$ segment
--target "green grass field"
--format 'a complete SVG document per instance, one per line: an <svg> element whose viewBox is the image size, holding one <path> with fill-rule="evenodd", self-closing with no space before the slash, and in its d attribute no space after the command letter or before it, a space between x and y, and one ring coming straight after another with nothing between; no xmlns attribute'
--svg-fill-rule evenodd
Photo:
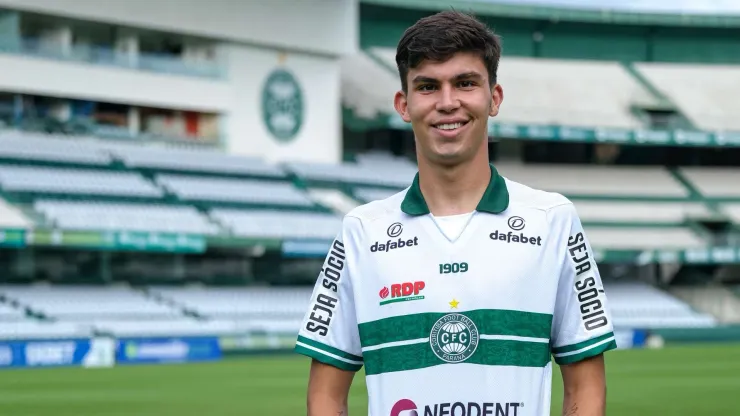
<svg viewBox="0 0 740 416"><path fill-rule="evenodd" d="M65 368L60 369L9 370L0 372L0 416L231 416L305 416L305 390L309 360L298 356L253 356L212 363L157 366L135 366L98 369ZM613 416L656 415L736 415L740 406L740 345L712 345L672 347L661 350L635 350L610 352L607 359L608 383L608 415ZM363 374L358 374L350 396L350 415L367 415ZM562 389L557 372L553 384L553 415L559 414Z"/></svg>

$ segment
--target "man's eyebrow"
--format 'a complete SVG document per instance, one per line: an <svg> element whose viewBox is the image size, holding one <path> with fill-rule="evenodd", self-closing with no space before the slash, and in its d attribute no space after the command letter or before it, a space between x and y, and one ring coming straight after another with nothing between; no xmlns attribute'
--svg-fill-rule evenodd
<svg viewBox="0 0 740 416"><path fill-rule="evenodd" d="M423 83L434 83L438 82L438 80L434 78L419 75L414 78L413 77L412 83L416 84Z"/></svg>
<svg viewBox="0 0 740 416"><path fill-rule="evenodd" d="M469 71L471 72L462 73L457 75L452 79L457 80L475 78L482 78L482 75L475 71Z"/></svg>
<svg viewBox="0 0 740 416"><path fill-rule="evenodd" d="M475 71L468 72L462 73L455 75L451 80L456 81L464 79L479 78L477 79L483 78L481 74ZM426 83L437 83L440 81L436 79L431 77L429 77L420 75L413 78L412 82L413 84Z"/></svg>

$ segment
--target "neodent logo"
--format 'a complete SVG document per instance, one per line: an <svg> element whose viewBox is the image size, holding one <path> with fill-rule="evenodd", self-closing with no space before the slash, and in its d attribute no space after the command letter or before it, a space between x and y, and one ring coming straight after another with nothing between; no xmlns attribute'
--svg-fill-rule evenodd
<svg viewBox="0 0 740 416"><path fill-rule="evenodd" d="M418 407L411 399L402 399L395 403L391 410L390 416L495 416L518 416L518 409L525 404L516 402L505 403L485 402L481 403L471 402L447 402L424 406L424 410L423 414L417 413Z"/></svg>

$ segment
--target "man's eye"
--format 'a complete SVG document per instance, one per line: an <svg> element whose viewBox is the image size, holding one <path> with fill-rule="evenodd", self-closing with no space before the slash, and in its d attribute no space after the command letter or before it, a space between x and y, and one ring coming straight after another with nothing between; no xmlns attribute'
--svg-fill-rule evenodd
<svg viewBox="0 0 740 416"><path fill-rule="evenodd" d="M430 84L426 84L424 85L420 85L418 88L419 91L433 91L435 88L435 86Z"/></svg>
<svg viewBox="0 0 740 416"><path fill-rule="evenodd" d="M461 81L459 84L461 87L466 88L472 87L476 85L475 84L473 81Z"/></svg>

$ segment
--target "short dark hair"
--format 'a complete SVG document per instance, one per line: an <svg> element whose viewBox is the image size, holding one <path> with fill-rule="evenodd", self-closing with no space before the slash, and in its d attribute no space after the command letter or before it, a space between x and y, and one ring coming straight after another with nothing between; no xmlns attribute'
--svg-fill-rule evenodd
<svg viewBox="0 0 740 416"><path fill-rule="evenodd" d="M458 52L470 52L477 53L483 61L487 69L489 81L491 87L496 84L498 65L501 53L501 46L499 37L483 23L472 15L456 11L444 11L419 20L405 31L397 46L396 57L396 62L400 77L403 91L407 93L407 75L410 69L417 67L423 60L430 60L440 62L446 61Z"/></svg>

